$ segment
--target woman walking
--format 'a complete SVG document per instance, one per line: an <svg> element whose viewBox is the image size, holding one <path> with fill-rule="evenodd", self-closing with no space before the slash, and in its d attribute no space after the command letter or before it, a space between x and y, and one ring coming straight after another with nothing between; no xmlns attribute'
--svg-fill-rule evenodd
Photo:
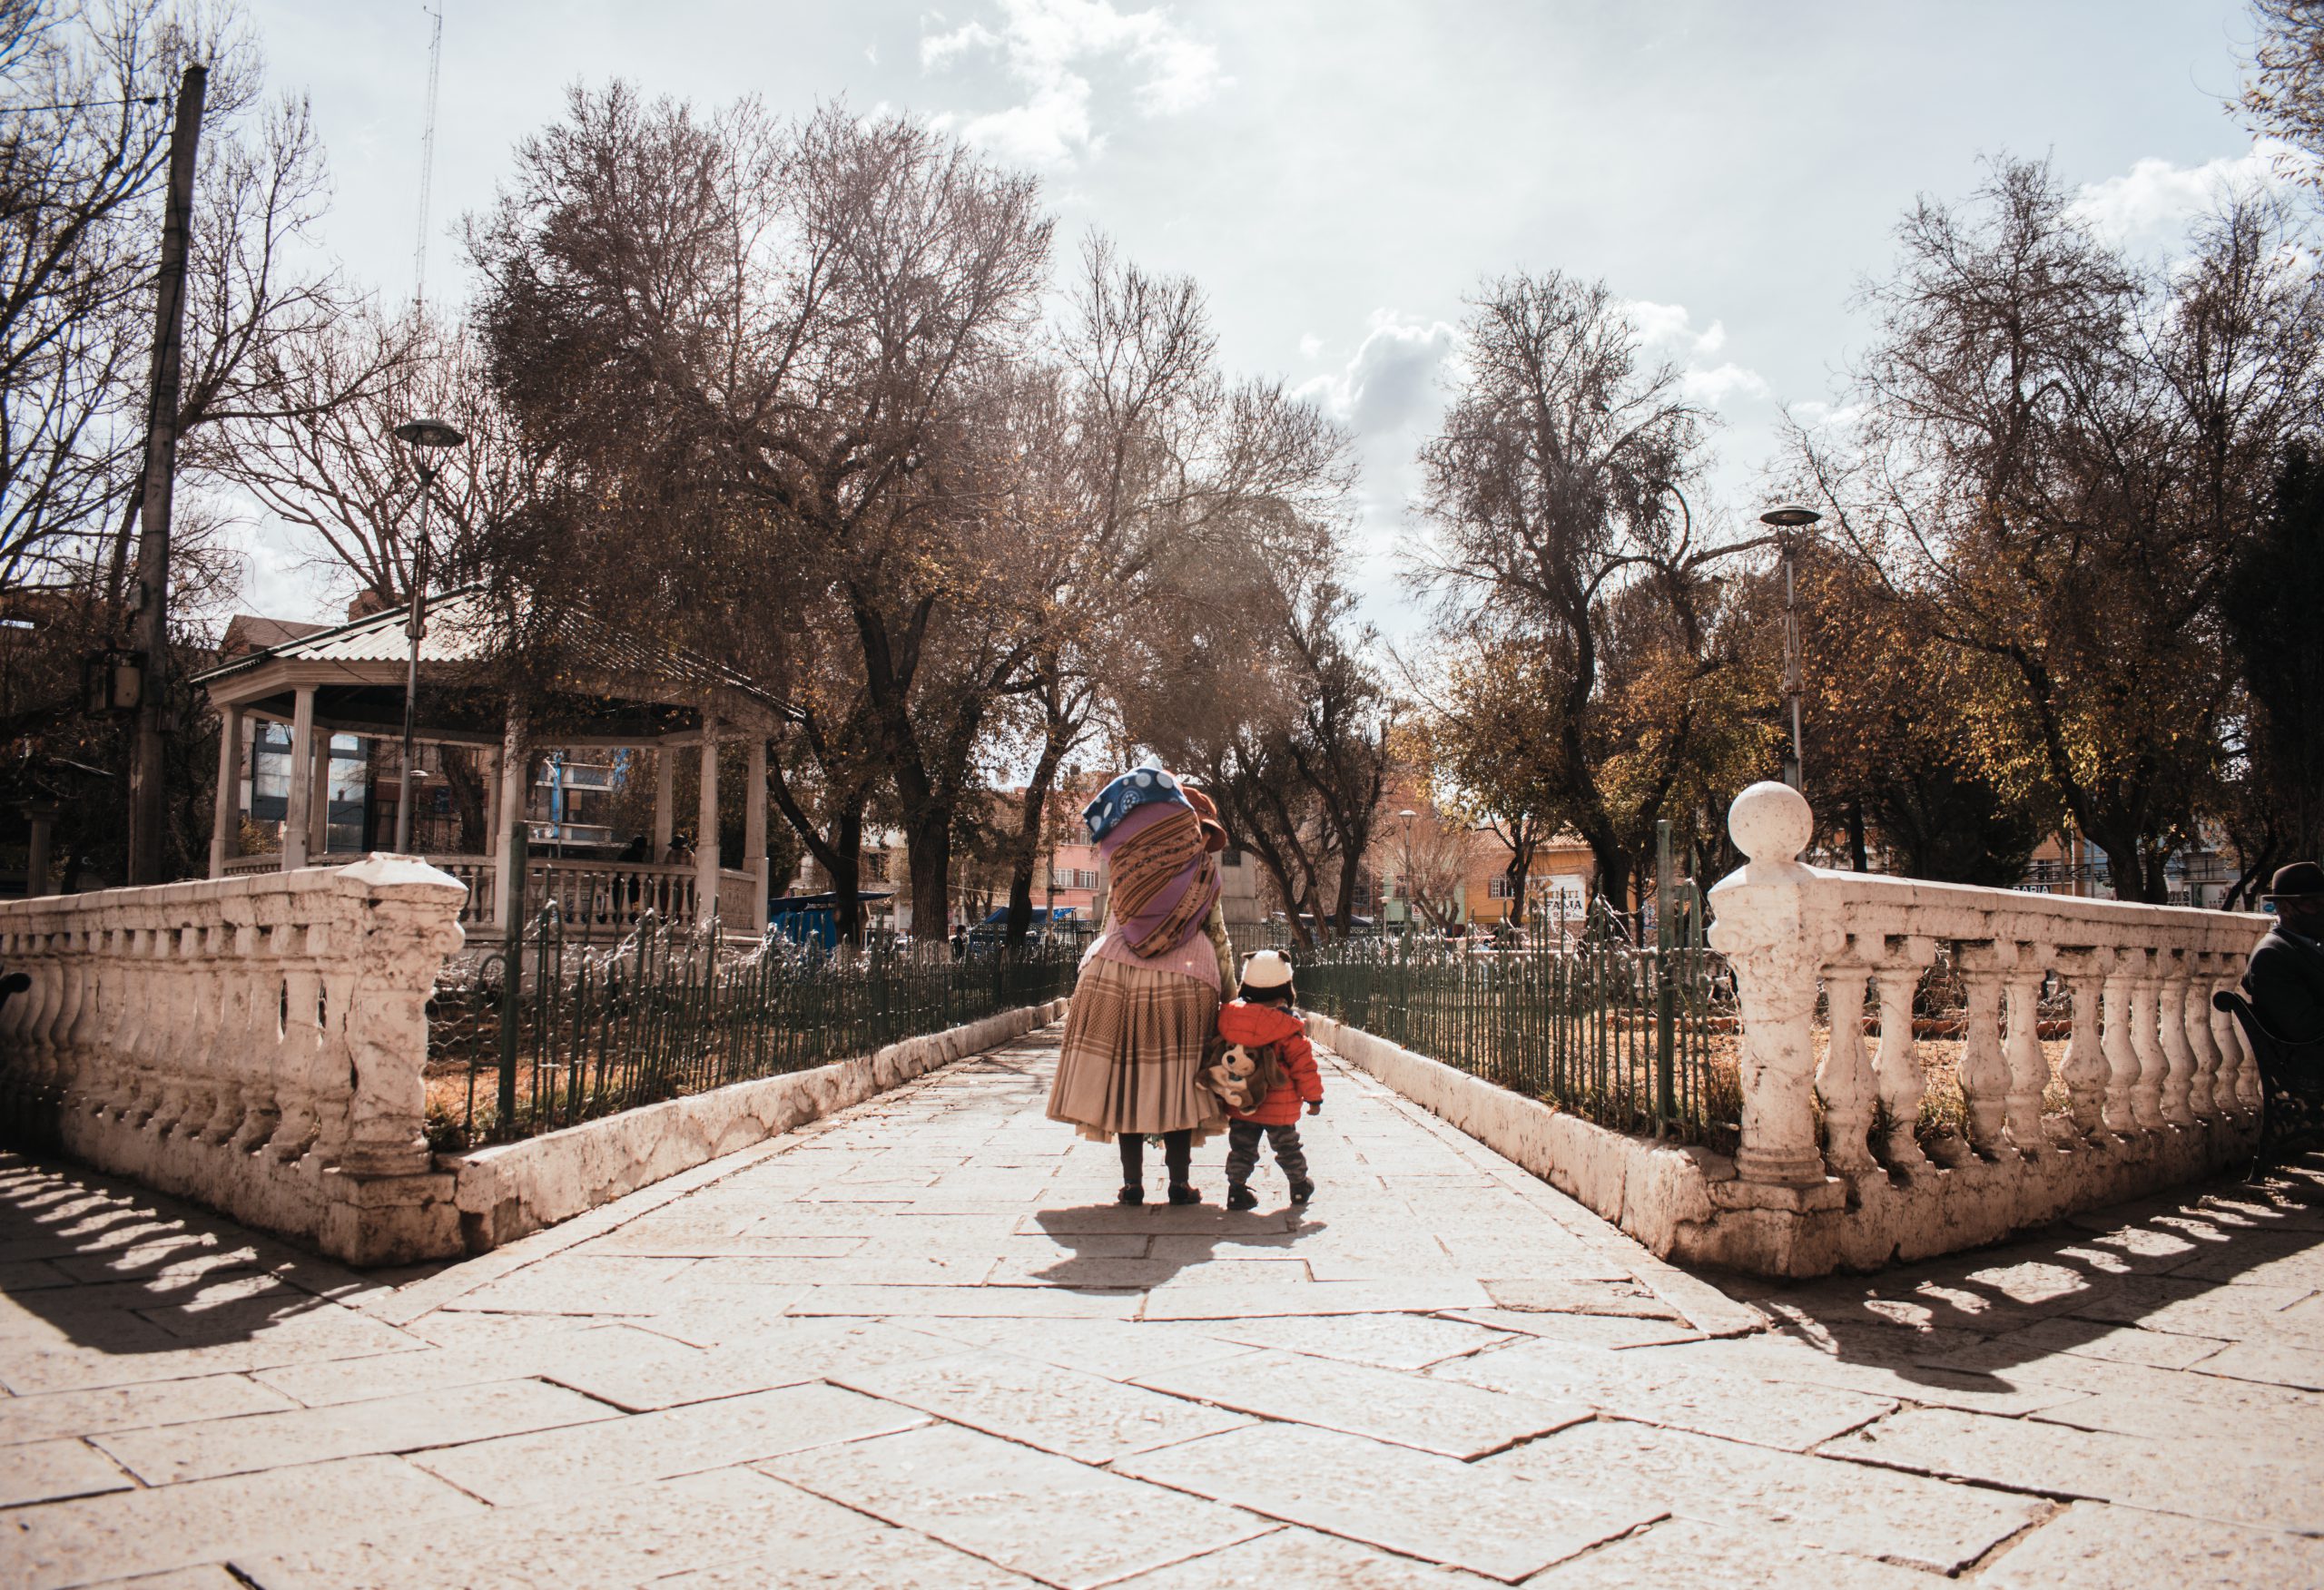
<svg viewBox="0 0 2324 1590"><path fill-rule="evenodd" d="M1211 802L1150 760L1111 781L1082 815L1111 877L1108 926L1082 958L1048 1109L1049 1118L1074 1124L1094 1142L1118 1138L1123 1174L1119 1202L1142 1204L1144 1138L1161 1136L1172 1204L1200 1202L1187 1177L1192 1146L1224 1126L1223 1107L1197 1080L1232 957L1218 908L1220 883L1216 857L1226 840Z"/></svg>

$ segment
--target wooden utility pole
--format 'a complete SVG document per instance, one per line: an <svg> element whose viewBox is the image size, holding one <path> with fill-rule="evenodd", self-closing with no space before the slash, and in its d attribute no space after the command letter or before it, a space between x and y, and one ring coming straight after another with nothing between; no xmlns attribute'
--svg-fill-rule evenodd
<svg viewBox="0 0 2324 1590"><path fill-rule="evenodd" d="M206 90L207 67L195 64L185 68L176 104L171 147L166 209L157 284L155 337L133 618L134 645L143 655L143 675L133 748L127 882L133 886L162 882L162 835L165 822L164 718L168 694L168 595L172 493L181 375L185 274L197 148Z"/></svg>

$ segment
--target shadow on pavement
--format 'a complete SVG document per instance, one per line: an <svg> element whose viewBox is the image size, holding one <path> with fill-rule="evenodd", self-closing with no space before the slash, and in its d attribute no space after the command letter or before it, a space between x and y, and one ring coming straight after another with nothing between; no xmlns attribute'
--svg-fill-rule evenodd
<svg viewBox="0 0 2324 1590"><path fill-rule="evenodd" d="M338 1266L250 1232L231 1220L78 1166L0 1153L0 1334L35 1340L46 1334L25 1323L38 1320L72 1345L123 1354L169 1351L247 1340L277 1321L328 1306L329 1297L366 1284Z"/></svg>
<svg viewBox="0 0 2324 1590"><path fill-rule="evenodd" d="M1988 1249L1904 1265L1871 1277L1837 1276L1791 1283L1731 1276L1719 1279L1721 1290L1762 1310L1781 1331L1846 1360L1876 1364L1909 1379L1923 1369L1931 1384L1965 1371L2006 1379L2014 1367L2091 1347L2128 1328L2155 1332L2165 1340L2109 1348L2096 1355L2191 1368L2228 1343L2256 1335L2284 1337L2316 1354L2315 1390L2324 1386L2324 1155L2311 1154L2280 1166L2257 1182L2216 1183L2075 1216ZM2314 1303L2311 1313L2284 1314L2305 1302Z"/></svg>

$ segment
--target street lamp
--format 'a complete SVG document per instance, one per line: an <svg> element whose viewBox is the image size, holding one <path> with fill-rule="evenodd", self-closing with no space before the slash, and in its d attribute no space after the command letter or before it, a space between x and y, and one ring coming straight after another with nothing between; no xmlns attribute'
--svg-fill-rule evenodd
<svg viewBox="0 0 2324 1590"><path fill-rule="evenodd" d="M1412 884L1412 824L1417 814L1413 809L1403 809L1399 812L1403 831L1403 918L1405 934L1408 937L1411 929L1413 906Z"/></svg>
<svg viewBox="0 0 2324 1590"><path fill-rule="evenodd" d="M1760 522L1778 530L1782 549L1785 578L1784 670L1782 683L1791 731L1791 749L1782 780L1797 790L1804 788L1802 741L1801 672L1796 599L1795 544L1788 532L1817 524L1821 516L1817 511L1801 505L1787 503L1759 515Z"/></svg>
<svg viewBox="0 0 2324 1590"><path fill-rule="evenodd" d="M424 606L428 580L428 497L437 471L428 460L429 450L462 446L467 438L460 431L444 420L422 417L395 427L393 437L413 447L420 484L420 522L412 566L409 617L406 625L409 643L407 690L404 706L396 845L398 853L410 853L411 843L418 661L424 630Z"/></svg>

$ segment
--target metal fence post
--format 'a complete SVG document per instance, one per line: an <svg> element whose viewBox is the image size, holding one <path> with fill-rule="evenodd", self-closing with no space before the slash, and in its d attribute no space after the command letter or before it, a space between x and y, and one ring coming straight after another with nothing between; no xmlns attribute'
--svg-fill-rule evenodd
<svg viewBox="0 0 2324 1590"><path fill-rule="evenodd" d="M1674 1064L1674 990L1670 977L1670 962L1674 941L1672 913L1674 896L1670 826L1669 820L1659 820L1657 826L1656 959L1655 963L1657 1040L1657 1119L1659 1132L1669 1133L1676 1114Z"/></svg>
<svg viewBox="0 0 2324 1590"><path fill-rule="evenodd" d="M507 1139L515 1136L517 1075L521 988L523 979L525 910L528 854L528 827L520 811L515 818L504 842L509 845L516 899L507 906L507 937L504 946L502 997L498 1037L498 1065L496 1134Z"/></svg>

